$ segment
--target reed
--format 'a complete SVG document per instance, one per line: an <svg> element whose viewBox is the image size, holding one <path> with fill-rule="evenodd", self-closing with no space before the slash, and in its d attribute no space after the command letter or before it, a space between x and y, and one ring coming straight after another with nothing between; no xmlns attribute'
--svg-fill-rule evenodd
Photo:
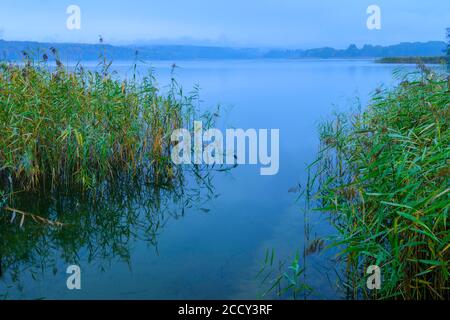
<svg viewBox="0 0 450 320"><path fill-rule="evenodd" d="M145 175L150 182L161 185L170 183L180 169L172 165L170 158L170 135L174 129L189 125L196 115L196 92L186 96L174 79L166 94L160 92L151 73L139 80L135 76L126 80L117 79L107 71L111 63L103 61L99 71L86 71L81 65L70 71L56 58L56 67L48 66L48 56L44 55L44 61L37 63L27 58L23 64L0 63L0 185L5 190L12 185L28 190L34 190L44 186L50 187L77 185L86 190L97 186L107 179L112 179L119 174L125 173L131 176Z"/></svg>
<svg viewBox="0 0 450 320"><path fill-rule="evenodd" d="M448 228L449 203L450 115L450 98L449 83L445 75L434 73L422 66L421 71L406 75L400 85L393 89L376 91L368 109L355 115L338 114L334 120L324 123L321 127L321 146L318 159L309 167L315 170L314 182L315 188L316 210L327 212L338 231L338 236L333 239L333 245L340 248L340 256L347 271L347 292L350 298L401 299L449 299L449 280L450 234ZM370 265L379 265L382 273L381 290L367 290L365 270Z"/></svg>

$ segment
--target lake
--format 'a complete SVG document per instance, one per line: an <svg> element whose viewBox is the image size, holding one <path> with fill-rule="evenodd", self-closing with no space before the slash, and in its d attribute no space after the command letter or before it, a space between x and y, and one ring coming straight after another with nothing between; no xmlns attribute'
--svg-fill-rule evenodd
<svg viewBox="0 0 450 320"><path fill-rule="evenodd" d="M14 205L32 212L43 210L65 211L86 217L77 229L64 233L57 230L23 230L8 239L0 254L3 260L0 287L0 298L95 299L247 299L274 297L272 293L263 295L273 278L261 279L261 268L265 265L266 252L275 253L272 268L285 270L299 251L301 266L306 267L301 279L313 288L305 297L320 299L345 299L345 291L339 284L334 250L324 250L304 256L306 232L310 241L334 234L325 216L315 212L305 212L303 203L296 198L307 182L306 165L314 160L318 147L317 125L323 120L331 117L334 111L351 111L366 105L372 92L381 85L389 86L395 83L391 73L400 66L380 64L367 60L260 60L230 61L179 61L174 76L187 92L196 85L200 86L201 109L210 110L221 104L218 128L280 129L280 165L278 175L260 176L258 165L243 165L226 172L214 171L208 186L197 186L194 178L187 180L186 193L181 198L166 191L156 195L150 190L130 195L118 186L115 193L91 206L82 197L37 195L22 195ZM170 82L172 62L155 62L137 67L141 75L151 66L162 89ZM68 290L66 286L66 267L75 263L81 267L81 290ZM120 77L130 76L132 62L115 62L112 67ZM111 223L99 223L95 215L111 214ZM27 240L24 245L16 245L22 238ZM123 217L120 210L130 213ZM413 66L403 66L408 71Z"/></svg>

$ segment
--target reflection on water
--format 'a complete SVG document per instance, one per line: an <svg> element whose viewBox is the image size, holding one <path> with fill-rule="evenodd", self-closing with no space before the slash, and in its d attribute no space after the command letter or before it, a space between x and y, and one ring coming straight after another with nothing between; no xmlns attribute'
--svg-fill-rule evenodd
<svg viewBox="0 0 450 320"><path fill-rule="evenodd" d="M160 187L139 178L120 177L112 182L106 182L99 188L86 192L79 190L71 190L67 192L44 190L37 192L17 192L9 198L7 210L3 210L0 219L1 248L0 253L0 268L2 280L1 288L3 298L25 297L30 298L46 298L46 296L34 296L29 294L29 277L38 282L48 279L47 274L55 275L65 273L65 268L70 265L88 264L95 263L104 271L113 263L118 261L130 265L130 252L136 242L144 243L149 248L158 249L158 237L169 219L181 219L189 209L196 208L200 204L206 206L209 200L218 196L214 193L211 176L213 170L205 167L196 166L191 169L182 171L173 184Z"/></svg>

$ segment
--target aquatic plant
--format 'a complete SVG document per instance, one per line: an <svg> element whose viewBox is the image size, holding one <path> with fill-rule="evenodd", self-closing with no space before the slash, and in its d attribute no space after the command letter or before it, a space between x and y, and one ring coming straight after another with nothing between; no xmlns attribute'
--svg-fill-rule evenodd
<svg viewBox="0 0 450 320"><path fill-rule="evenodd" d="M300 256L298 252L297 253L290 264L286 265L287 261L282 259L278 260L275 257L275 249L270 250L266 250L264 262L256 275L260 288L259 299L266 299L274 298L283 299L293 299L295 300L301 298L305 299L313 292L313 288L308 285L302 277L305 272L305 267L301 265Z"/></svg>
<svg viewBox="0 0 450 320"><path fill-rule="evenodd" d="M66 69L58 59L56 68L49 66L47 61L36 63L26 58L24 65L0 63L0 184L6 189L13 185L20 189L35 190L45 185L53 187L75 185L88 189L99 185L106 179L113 179L117 174L125 172L132 176L145 175L152 183L160 185L169 184L179 169L172 164L170 157L170 135L174 129L188 126L196 115L197 91L185 96L181 88L174 79L166 95L160 92L151 73L139 80L134 76L130 79L117 79L108 70L111 64L103 60L100 71L87 71L79 64L73 72Z"/></svg>
<svg viewBox="0 0 450 320"><path fill-rule="evenodd" d="M328 213L339 234L333 240L333 245L340 248L340 257L346 264L348 296L352 298L415 299L449 299L449 281L450 233L448 229L449 202L450 116L450 91L446 75L435 73L422 66L420 72L405 75L400 84L392 89L377 91L367 109L359 114L338 114L334 120L324 123L321 127L321 146L318 159L309 167L315 170L314 182L315 188L316 209ZM366 271L369 264L381 267L382 281L380 290L368 290L366 286Z"/></svg>

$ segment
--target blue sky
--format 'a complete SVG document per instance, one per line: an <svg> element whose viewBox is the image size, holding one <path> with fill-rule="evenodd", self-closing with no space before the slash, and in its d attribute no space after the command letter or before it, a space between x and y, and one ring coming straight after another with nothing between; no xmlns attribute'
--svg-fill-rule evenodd
<svg viewBox="0 0 450 320"><path fill-rule="evenodd" d="M366 43L384 45L407 41L444 40L445 27L450 27L450 0L442 0L260 0L129 0L125 1L103 0L73 0L69 1L53 0L1 0L0 11L0 37L9 40L23 40L95 43L101 33L107 43L120 44L141 42L152 43L183 43L219 45L304 48L323 46L345 47L352 43L359 45ZM366 26L367 15L366 8L373 3L381 8L381 30L368 30ZM68 16L66 9L70 4L78 5L81 10L81 30L67 30L66 23Z"/></svg>

